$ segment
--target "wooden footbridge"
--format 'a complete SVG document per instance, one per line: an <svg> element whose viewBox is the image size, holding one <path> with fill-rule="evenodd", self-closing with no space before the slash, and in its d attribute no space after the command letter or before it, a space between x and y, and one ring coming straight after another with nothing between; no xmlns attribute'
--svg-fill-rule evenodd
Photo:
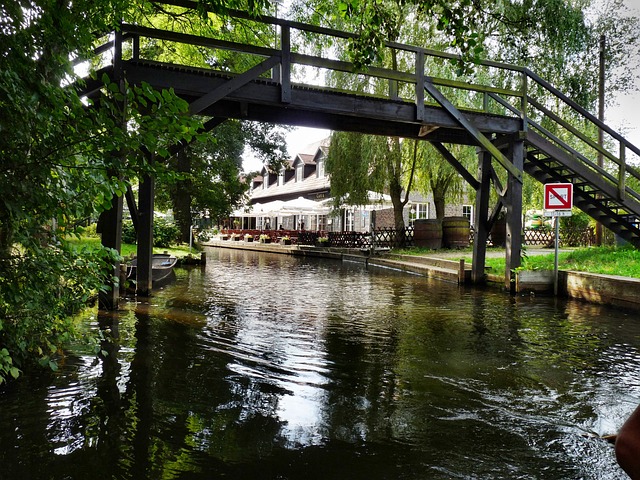
<svg viewBox="0 0 640 480"><path fill-rule="evenodd" d="M522 238L522 180L524 172L541 182L573 182L575 205L627 241L640 247L640 172L631 165L639 159L639 149L527 68L487 61L477 66L473 81L451 80L445 73L456 56L409 45L388 42L384 47L395 53L400 69L373 66L362 72L356 72L353 64L335 58L336 45L345 44L352 34L269 17L254 19L240 13L233 19L246 27L245 31L273 32L267 45L264 35L246 43L137 25L125 25L97 50L96 54L110 53L110 64L104 64L96 78L106 73L113 82L146 83L159 90L171 88L190 104L190 113L208 118L204 127L209 130L230 118L415 139L431 142L476 192L473 282L483 282L486 243L491 226L501 211L506 211L507 231L505 287L511 286L510 270L520 265ZM150 292L151 228L153 205L153 178L142 181L137 206L130 202L138 227L138 252L139 262L138 289L144 293ZM188 44L211 60L211 67L207 67L157 61L159 50ZM103 244L119 249L122 200L114 199L114 207L105 218ZM447 148L447 144L473 145L478 149L478 169L469 172ZM99 97L105 85L89 80L83 95ZM214 61L234 54L237 64L246 64L242 71L230 71L227 63ZM315 45L332 44L334 49L304 49L310 38L317 38ZM195 8L195 2L167 2L185 8ZM603 146L597 140L599 130L604 134ZM145 58L144 51L154 51L154 58ZM106 301L117 303L117 296Z"/></svg>

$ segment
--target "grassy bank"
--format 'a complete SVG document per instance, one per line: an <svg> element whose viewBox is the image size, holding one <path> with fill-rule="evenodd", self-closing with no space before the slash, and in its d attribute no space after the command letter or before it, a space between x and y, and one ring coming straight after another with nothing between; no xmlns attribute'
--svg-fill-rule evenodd
<svg viewBox="0 0 640 480"><path fill-rule="evenodd" d="M560 253L558 259L558 269L563 270L570 270L594 273L616 275L635 278L640 278L640 251L631 247L588 247ZM526 255L526 249L523 257L522 268L529 270L554 269L554 255L553 251L543 255ZM491 268L494 273L503 274L505 267L504 255L499 257L487 257L485 265ZM407 249L396 252L399 253L413 255L433 255L435 251L426 249ZM459 258L463 258L470 263L472 258L470 250L460 251Z"/></svg>
<svg viewBox="0 0 640 480"><path fill-rule="evenodd" d="M195 246L190 250L188 245L176 245L168 248L158 247L154 247L153 253L162 253L166 252L179 258L185 257L190 254L197 254L198 250ZM71 237L66 240L79 249L84 247L93 248L98 248L101 244L101 239L98 237L83 237L79 238ZM133 244L122 243L121 250L121 255L126 258L129 258L135 256L137 252L137 245Z"/></svg>

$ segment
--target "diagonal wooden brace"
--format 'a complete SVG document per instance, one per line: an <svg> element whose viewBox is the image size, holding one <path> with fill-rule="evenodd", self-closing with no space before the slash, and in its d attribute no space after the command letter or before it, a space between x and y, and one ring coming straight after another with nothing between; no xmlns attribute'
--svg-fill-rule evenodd
<svg viewBox="0 0 640 480"><path fill-rule="evenodd" d="M479 183L476 179L455 157L442 143L438 142L431 142L432 144L438 151L458 172L471 186L476 191L479 187Z"/></svg>
<svg viewBox="0 0 640 480"><path fill-rule="evenodd" d="M279 56L272 56L238 76L233 78L223 85L197 99L189 105L189 114L197 114L215 103L225 97L232 92L254 80L264 73L270 70L281 61Z"/></svg>
<svg viewBox="0 0 640 480"><path fill-rule="evenodd" d="M425 89L434 99L440 105L466 130L474 137L478 144L488 151L500 164L520 182L522 182L522 172L518 170L500 150L493 145L491 141L476 128L452 103L448 101L434 85L431 80L427 78L424 83Z"/></svg>

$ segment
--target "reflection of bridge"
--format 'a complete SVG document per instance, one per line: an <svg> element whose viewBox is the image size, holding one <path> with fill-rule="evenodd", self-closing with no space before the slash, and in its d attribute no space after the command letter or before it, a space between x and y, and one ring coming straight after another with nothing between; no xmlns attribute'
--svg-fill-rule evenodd
<svg viewBox="0 0 640 480"><path fill-rule="evenodd" d="M524 171L541 182L573 182L575 205L634 245L640 246L640 194L633 187L640 178L640 173L629 164L640 155L640 150L535 74L523 68L487 61L478 66L476 78L487 78L486 82L465 82L436 77L435 72L442 72L453 55L390 42L384 47L395 52L403 67L396 70L375 66L356 74L351 63L333 59L327 54L310 54L302 51L303 39L316 38L319 46L328 38L335 44L347 41L351 34L268 17L257 20L240 15L234 19L257 31L279 28L279 37L269 36L274 45L265 45L266 40L242 43L126 24L98 53L113 49L113 63L101 69L114 81L125 80L136 85L145 82L157 89L173 88L177 94L189 102L191 113L211 118L204 126L209 130L228 118L233 118L418 139L431 142L476 191L476 236L474 244L473 278L476 283L484 279L485 246L490 228L502 209L507 211L506 287L510 284L509 271L519 265L522 239L522 176ZM155 51L178 43L209 51L209 57L231 53L248 65L241 73L155 61L143 57L143 46L152 40ZM478 147L478 172L469 172L443 144L463 144ZM153 216L140 214L138 220L140 258L150 258L150 223ZM109 214L103 242L109 246L119 246L116 233L120 214L117 207ZM139 211L153 209L153 182L143 183L139 199ZM331 88L324 82L312 84L307 80L320 71L341 79L342 89ZM89 82L85 93L90 96L99 96L102 84ZM498 195L498 203L490 210L489 199L492 185ZM138 283L142 291L150 289L144 269ZM599 129L605 136L604 148L596 140ZM190 2L179 1L181 6L196 6ZM139 219L149 219L146 226Z"/></svg>

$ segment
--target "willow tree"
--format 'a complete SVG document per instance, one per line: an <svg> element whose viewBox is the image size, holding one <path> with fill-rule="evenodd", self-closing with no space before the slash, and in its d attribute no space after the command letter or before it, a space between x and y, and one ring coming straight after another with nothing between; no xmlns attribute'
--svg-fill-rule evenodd
<svg viewBox="0 0 640 480"><path fill-rule="evenodd" d="M415 170L416 160L407 158L403 153L400 138L394 137L374 136L348 132L333 132L326 162L327 173L331 176L331 193L335 207L338 208L343 205L364 205L370 203L369 192L386 192L390 195L394 213L394 224L397 231L404 231L403 209L408 201L408 194L411 190Z"/></svg>
<svg viewBox="0 0 640 480"><path fill-rule="evenodd" d="M509 0L487 1L456 0L450 1L428 0L353 0L341 3L337 11L333 3L322 0L294 2L292 13L296 19L325 22L334 27L354 31L357 35L343 50L331 45L343 58L351 60L364 74L368 65L396 68L398 60L383 47L383 41L397 41L460 54L459 60L449 64L436 61L427 64L427 75L486 83L503 88L518 88L514 82L521 81L500 70L481 67L475 63L483 57L528 67L556 86L585 108L594 112L597 95L598 48L600 36L606 34L609 41L607 52L607 79L609 92L627 90L638 75L637 69L625 68L638 59L639 20L626 12L621 0L602 1L598 0ZM421 173L416 181L416 188L424 192L431 190L439 205L449 189L454 196L464 187L461 177L455 175L445 160L425 146L419 150L425 157L427 171ZM351 81L350 88L372 88L362 77L341 74L332 79L339 88L341 82ZM533 205L541 192L528 178L524 190L524 204ZM483 106L454 92L453 103L479 109ZM460 158L468 169L473 170L476 161L471 154L466 153ZM560 113L569 121L580 122L568 108ZM544 102L544 89L531 85L532 91ZM309 47L316 49L327 46L316 44ZM400 59L400 69L407 68Z"/></svg>

